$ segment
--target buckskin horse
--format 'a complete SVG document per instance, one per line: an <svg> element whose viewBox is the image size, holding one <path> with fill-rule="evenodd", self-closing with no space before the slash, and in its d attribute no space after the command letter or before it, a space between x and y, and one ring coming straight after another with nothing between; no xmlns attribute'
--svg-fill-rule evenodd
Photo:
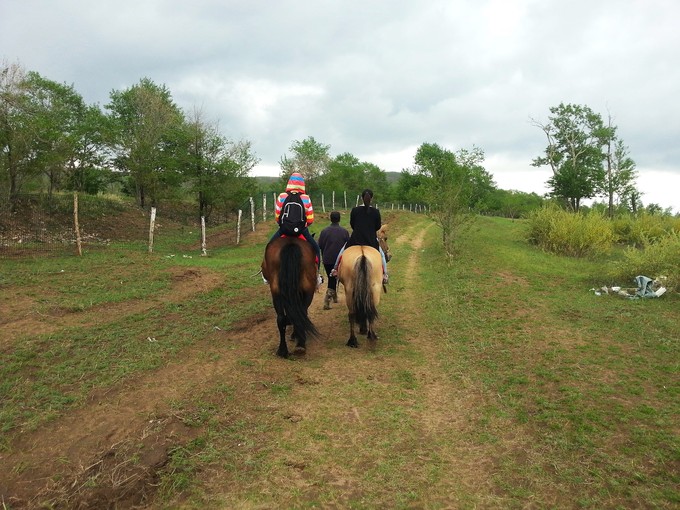
<svg viewBox="0 0 680 510"><path fill-rule="evenodd" d="M374 327L374 323L378 317L377 308L380 302L381 294L384 288L382 274L382 264L380 252L373 247L356 245L344 250L338 269L338 279L344 286L350 329L350 336L346 345L355 348L359 346L355 332L355 325L359 325L360 334L366 333L368 340L378 340ZM391 259L391 254L387 245L387 236L384 226L378 233L380 245L384 252L387 260Z"/></svg>
<svg viewBox="0 0 680 510"><path fill-rule="evenodd" d="M287 358L289 354L286 338L286 327L292 324L293 331L292 336L296 341L295 353L302 354L306 351L306 341L309 336L317 336L318 332L308 316L308 309L313 299L317 287L315 255L313 249L306 240L292 237L283 237L272 240L266 247L262 267L262 274L269 284L275 311L277 315L277 324L280 336L280 341L277 353L279 357Z"/></svg>

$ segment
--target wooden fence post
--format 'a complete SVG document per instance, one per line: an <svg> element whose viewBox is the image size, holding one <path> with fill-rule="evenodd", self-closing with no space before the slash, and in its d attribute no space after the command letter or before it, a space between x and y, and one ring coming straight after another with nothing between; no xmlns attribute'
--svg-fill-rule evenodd
<svg viewBox="0 0 680 510"><path fill-rule="evenodd" d="M206 242L206 230L205 217L201 215L201 253L202 257L207 255Z"/></svg>
<svg viewBox="0 0 680 510"><path fill-rule="evenodd" d="M237 237L236 244L239 244L240 242L241 221L242 215L242 211L240 208L238 211L237 230Z"/></svg>
<svg viewBox="0 0 680 510"><path fill-rule="evenodd" d="M76 190L74 193L74 226L75 230L77 247L78 255L82 257L82 249L81 238L79 228L78 204L78 194Z"/></svg>
<svg viewBox="0 0 680 510"><path fill-rule="evenodd" d="M326 212L325 207L325 195L323 192L322 195L321 199L322 205L322 212L324 213Z"/></svg>
<svg viewBox="0 0 680 510"><path fill-rule="evenodd" d="M252 232L255 232L255 206L253 197L249 197L249 199L251 210L251 228Z"/></svg>
<svg viewBox="0 0 680 510"><path fill-rule="evenodd" d="M343 192L344 196L344 209L346 210L348 209L347 204L347 194L346 190Z"/></svg>
<svg viewBox="0 0 680 510"><path fill-rule="evenodd" d="M332 210L335 210L335 191L332 191Z"/></svg>
<svg viewBox="0 0 680 510"><path fill-rule="evenodd" d="M263 222L266 222L266 193L263 193L263 203L262 201L263 207Z"/></svg>
<svg viewBox="0 0 680 510"><path fill-rule="evenodd" d="M153 252L154 232L155 227L156 209L157 208L153 207L151 209L150 223L149 232L149 245L148 252L151 253Z"/></svg>

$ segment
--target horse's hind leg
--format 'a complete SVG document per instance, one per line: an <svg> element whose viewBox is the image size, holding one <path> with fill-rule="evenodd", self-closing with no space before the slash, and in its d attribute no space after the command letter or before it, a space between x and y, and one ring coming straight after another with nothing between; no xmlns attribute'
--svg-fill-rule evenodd
<svg viewBox="0 0 680 510"><path fill-rule="evenodd" d="M374 329L373 324L369 324L368 326L367 337L368 339L373 341L378 340L378 337Z"/></svg>
<svg viewBox="0 0 680 510"><path fill-rule="evenodd" d="M296 342L295 353L298 354L304 354L306 351L306 339L301 335L295 331L293 333L293 337L291 338L295 338Z"/></svg>
<svg viewBox="0 0 680 510"><path fill-rule="evenodd" d="M287 358L289 354L286 339L286 329L287 321L284 315L277 315L277 325L279 330L280 338L280 342L279 347L277 351L277 355L283 358Z"/></svg>
<svg viewBox="0 0 680 510"><path fill-rule="evenodd" d="M357 348L359 347L359 342L358 344L357 338L354 332L354 327L355 323L354 318L354 314L350 313L349 316L350 332L350 336L348 341L346 345L350 347Z"/></svg>

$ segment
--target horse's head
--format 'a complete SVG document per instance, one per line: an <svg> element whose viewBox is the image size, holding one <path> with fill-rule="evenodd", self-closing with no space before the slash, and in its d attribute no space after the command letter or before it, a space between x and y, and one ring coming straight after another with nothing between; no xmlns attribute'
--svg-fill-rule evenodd
<svg viewBox="0 0 680 510"><path fill-rule="evenodd" d="M390 261L392 256L387 241L388 241L387 228L387 224L385 224L377 231L377 235L380 247L385 255L386 261Z"/></svg>

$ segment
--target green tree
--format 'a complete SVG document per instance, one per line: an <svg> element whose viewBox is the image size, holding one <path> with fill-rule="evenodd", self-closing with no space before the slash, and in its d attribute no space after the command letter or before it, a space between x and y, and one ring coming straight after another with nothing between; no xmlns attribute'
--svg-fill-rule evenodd
<svg viewBox="0 0 680 510"><path fill-rule="evenodd" d="M316 181L327 171L331 160L330 153L330 145L325 145L317 141L311 136L301 141L295 140L291 145L289 149L292 154L290 158L284 155L280 161L281 173L281 179L285 185L291 173L298 172L302 174L305 179L306 186L316 185Z"/></svg>
<svg viewBox="0 0 680 510"><path fill-rule="evenodd" d="M376 165L375 164L366 162L364 164L364 184L357 188L358 193L365 188L369 188L373 190L376 198L376 204L385 203L390 197L390 185L388 181L386 172Z"/></svg>
<svg viewBox="0 0 680 510"><path fill-rule="evenodd" d="M187 150L182 142L184 121L182 112L175 104L168 89L164 86L160 86L147 78L143 78L139 83L123 91L111 91L110 102L105 108L109 111L110 135L109 140L114 159L114 165L129 174L134 185L138 204L144 208L148 198L154 206L163 192L177 187L179 180L179 166L183 158L177 151Z"/></svg>
<svg viewBox="0 0 680 510"><path fill-rule="evenodd" d="M87 105L83 103L78 106L75 112L77 122L73 134L73 150L66 165L67 188L76 191L81 191L91 194L100 193L112 178L111 171L104 166L105 158L104 148L105 142L106 119L98 105Z"/></svg>
<svg viewBox="0 0 680 510"><path fill-rule="evenodd" d="M2 148L0 159L0 182L4 182L7 187L10 202L14 202L22 186L31 181L42 188L41 174L46 177L49 194L65 186L72 189L97 192L103 183L102 154L102 134L103 117L98 107L86 105L81 95L71 86L54 82L35 72L25 72L20 65L3 65L0 71L0 144Z"/></svg>
<svg viewBox="0 0 680 510"><path fill-rule="evenodd" d="M635 180L637 176L636 165L632 158L630 157L628 148L624 144L615 134L615 128L611 128L611 116L609 122L610 128L614 131L614 135L606 141L606 169L602 189L602 193L608 200L608 213L609 217L614 217L615 206L622 204L627 204L630 200L637 192L635 184Z"/></svg>
<svg viewBox="0 0 680 510"><path fill-rule="evenodd" d="M474 146L471 150L465 149L461 149L455 154L456 160L462 167L467 169L468 190L467 191L467 206L479 212L484 210L493 193L496 188L496 185L491 174L482 166L485 156L483 150Z"/></svg>
<svg viewBox="0 0 680 510"><path fill-rule="evenodd" d="M541 208L545 200L536 193L529 193L513 190L495 189L488 199L486 212L513 219L527 216L531 211Z"/></svg>
<svg viewBox="0 0 680 510"><path fill-rule="evenodd" d="M230 208L239 204L254 190L255 182L248 174L259 161L253 152L249 141L231 142L219 132L217 124L207 122L201 110L195 110L189 116L183 128L183 143L185 148L181 165L182 172L197 200L199 217L203 216L209 218L213 205L222 204Z"/></svg>
<svg viewBox="0 0 680 510"><path fill-rule="evenodd" d="M87 106L80 94L75 91L74 87L49 80L34 72L29 72L26 79L33 127L35 136L33 165L47 177L49 194L67 184L74 184L74 189L81 190L84 186L84 175L89 172L89 189L91 190L94 177L93 168L101 162L102 126L103 118L98 108Z"/></svg>
<svg viewBox="0 0 680 510"><path fill-rule="evenodd" d="M548 143L543 155L534 159L531 164L537 167L549 165L554 175L548 180L548 185L552 188L551 195L565 201L572 211L578 211L582 199L594 197L601 191L605 177L603 163L605 156L602 148L614 137L615 129L604 125L601 116L586 106L562 103L558 106L550 108L551 115L546 125L534 120L533 124L541 129L547 137Z"/></svg>
<svg viewBox="0 0 680 510"><path fill-rule="evenodd" d="M318 187L323 190L339 192L358 189L364 181L364 166L357 157L349 153L342 153L334 158L329 162L327 171L318 179Z"/></svg>
<svg viewBox="0 0 680 510"><path fill-rule="evenodd" d="M215 126L206 122L201 111L195 110L187 120L184 129L186 147L185 160L183 164L183 172L197 198L199 209L199 216L209 217L211 208L219 194L218 187L222 168L221 164L224 157L226 141Z"/></svg>
<svg viewBox="0 0 680 510"><path fill-rule="evenodd" d="M377 202L383 201L388 198L389 185L386 173L375 164L360 161L357 157L349 153L344 153L335 157L329 162L327 171L318 179L318 187L323 190L334 191L346 191L351 194L359 194L363 189L368 188L372 189L377 198Z"/></svg>
<svg viewBox="0 0 680 510"><path fill-rule="evenodd" d="M392 191L393 199L399 203L425 203L427 199L426 197L429 192L429 177L419 172L417 168L411 171L403 169L398 180L395 184Z"/></svg>
<svg viewBox="0 0 680 510"><path fill-rule="evenodd" d="M424 143L418 148L415 158L416 171L422 176L426 178L424 189L426 202L431 206L431 213L436 222L441 226L443 243L446 252L449 257L454 256L457 240L462 236L458 235L470 224L473 217L471 207L476 199L477 194L476 183L476 176L482 175L483 152L479 149L463 150L456 154L435 144Z"/></svg>
<svg viewBox="0 0 680 510"><path fill-rule="evenodd" d="M217 187L221 202L227 210L233 210L246 199L257 191L257 184L255 179L248 174L260 160L253 151L251 141L242 140L237 142L228 142L220 166L220 178Z"/></svg>
<svg viewBox="0 0 680 510"><path fill-rule="evenodd" d="M11 64L3 63L0 69L0 183L12 209L14 208L23 184L36 174L36 166L32 164L35 144L37 139L33 123L30 105L28 85L24 68L17 63Z"/></svg>

